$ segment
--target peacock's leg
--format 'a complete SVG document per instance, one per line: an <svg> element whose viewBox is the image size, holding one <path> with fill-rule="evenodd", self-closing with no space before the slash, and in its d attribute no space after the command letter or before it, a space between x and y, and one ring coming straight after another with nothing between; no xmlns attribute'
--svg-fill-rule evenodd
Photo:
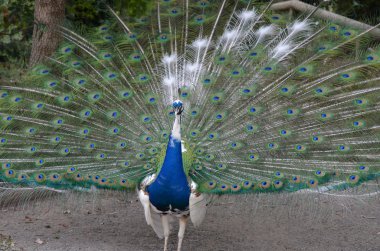
<svg viewBox="0 0 380 251"><path fill-rule="evenodd" d="M188 219L188 216L182 216L179 220L179 224L178 241L178 249L176 250L181 251L182 243L184 236L185 231Z"/></svg>
<svg viewBox="0 0 380 251"><path fill-rule="evenodd" d="M169 220L169 216L167 215L161 215L161 219L164 233L165 241L164 247L164 251L167 251L168 250L167 246L168 244L168 240L170 232Z"/></svg>

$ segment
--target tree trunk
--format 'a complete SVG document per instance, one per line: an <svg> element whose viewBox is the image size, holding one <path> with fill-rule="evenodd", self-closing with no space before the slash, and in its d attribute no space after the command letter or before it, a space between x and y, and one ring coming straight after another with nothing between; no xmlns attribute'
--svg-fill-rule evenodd
<svg viewBox="0 0 380 251"><path fill-rule="evenodd" d="M35 3L34 22L34 26L32 44L32 49L29 64L30 67L32 67L39 63L44 61L48 57L52 55L56 50L61 40L61 36L58 31L58 26L61 25L64 20L65 16L65 0L36 0Z"/></svg>

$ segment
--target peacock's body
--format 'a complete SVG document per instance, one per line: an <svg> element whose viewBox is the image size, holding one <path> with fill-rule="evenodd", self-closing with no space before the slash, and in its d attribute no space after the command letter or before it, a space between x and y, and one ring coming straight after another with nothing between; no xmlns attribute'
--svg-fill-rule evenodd
<svg viewBox="0 0 380 251"><path fill-rule="evenodd" d="M204 218L208 195L263 192L290 192L321 187L336 191L357 185L380 176L380 48L368 34L369 30L360 31L315 19L312 13L295 17L271 13L268 3L260 4L247 1L162 0L157 2L149 17L124 20L111 10L111 20L90 33L77 34L63 27L62 33L66 41L53 57L47 60L47 64L37 66L22 83L3 85L0 90L0 160L2 164L0 179L22 186L45 186L60 189L69 189L98 187L119 190L140 188L139 195L144 207L147 221L166 242L169 234L168 214L180 217L179 250L189 214L195 225L199 225Z"/></svg>

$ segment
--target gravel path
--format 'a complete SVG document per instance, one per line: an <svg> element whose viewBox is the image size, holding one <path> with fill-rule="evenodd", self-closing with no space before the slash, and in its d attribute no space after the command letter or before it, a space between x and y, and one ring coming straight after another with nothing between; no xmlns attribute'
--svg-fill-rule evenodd
<svg viewBox="0 0 380 251"><path fill-rule="evenodd" d="M185 236L183 250L220 250L321 250L325 251L336 250L380 250L380 197L361 200L351 200L317 195L305 196L260 195L262 196L234 196L220 198L213 203L202 226L196 230L190 223ZM90 194L74 195L46 199L27 205L8 206L0 210L0 250L22 250L59 251L80 250L129 251L162 250L163 241L158 239L151 228L146 225L141 206L135 194L103 193L96 196ZM176 250L178 223L173 221L173 230L170 240L169 250Z"/></svg>

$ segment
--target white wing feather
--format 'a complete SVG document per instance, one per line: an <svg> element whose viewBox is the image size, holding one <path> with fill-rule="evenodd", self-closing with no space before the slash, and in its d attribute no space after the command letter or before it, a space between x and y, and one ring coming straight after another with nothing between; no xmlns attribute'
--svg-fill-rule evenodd
<svg viewBox="0 0 380 251"><path fill-rule="evenodd" d="M149 197L148 195L143 192L145 191L139 190L138 192L138 196L140 201L143 206L144 210L145 218L148 225L151 225L152 219L151 221L151 217L150 206Z"/></svg>
<svg viewBox="0 0 380 251"><path fill-rule="evenodd" d="M162 223L161 216L159 213L155 212L152 205L150 205L149 208L151 219L151 224L150 224L154 231L158 237L158 238L162 239L164 236L164 231Z"/></svg>
<svg viewBox="0 0 380 251"><path fill-rule="evenodd" d="M190 206L190 217L192 222L195 227L199 227L203 221L205 217L207 209L207 206L209 202L209 196L208 196L204 194L199 194L191 193L189 202Z"/></svg>
<svg viewBox="0 0 380 251"><path fill-rule="evenodd" d="M150 203L149 199L149 195L144 193L144 191L140 190L138 192L138 196L141 203L143 205L145 217L147 224L151 226L158 237L158 238L162 239L164 237L164 233L161 218L159 213L155 212Z"/></svg>

